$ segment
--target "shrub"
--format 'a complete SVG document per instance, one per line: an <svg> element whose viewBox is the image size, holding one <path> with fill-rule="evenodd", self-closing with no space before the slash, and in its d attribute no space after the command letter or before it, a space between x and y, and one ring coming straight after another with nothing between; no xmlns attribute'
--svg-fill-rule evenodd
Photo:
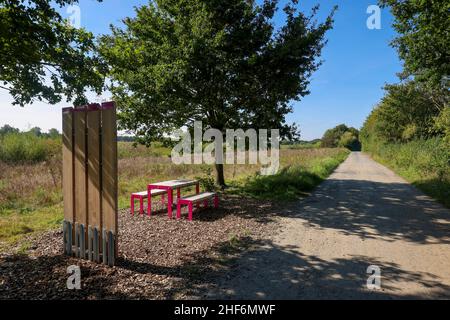
<svg viewBox="0 0 450 320"><path fill-rule="evenodd" d="M406 143L383 143L376 139L368 139L363 143L365 151L369 152L375 159L385 164L430 195L441 201L445 205L450 206L450 150L447 143L444 138L436 137L435 138L414 140Z"/></svg>
<svg viewBox="0 0 450 320"><path fill-rule="evenodd" d="M8 133L0 138L0 160L9 163L38 162L46 160L61 150L61 144L60 139L49 139L37 137L36 135L28 133Z"/></svg>

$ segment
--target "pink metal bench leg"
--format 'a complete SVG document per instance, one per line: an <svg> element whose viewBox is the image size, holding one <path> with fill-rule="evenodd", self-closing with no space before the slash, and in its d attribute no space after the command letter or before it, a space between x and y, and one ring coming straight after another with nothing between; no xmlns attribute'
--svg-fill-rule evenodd
<svg viewBox="0 0 450 320"><path fill-rule="evenodd" d="M142 196L139 198L140 202L140 214L143 215L144 213L143 201L144 201L143 197Z"/></svg>
<svg viewBox="0 0 450 320"><path fill-rule="evenodd" d="M131 199L131 204L130 202L131 210L131 215L135 216L134 215L134 197L132 194Z"/></svg>
<svg viewBox="0 0 450 320"><path fill-rule="evenodd" d="M191 221L192 221L193 211L193 205L191 201L188 205L188 211L189 209L188 216L188 220Z"/></svg>
<svg viewBox="0 0 450 320"><path fill-rule="evenodd" d="M214 197L214 207L217 208L218 208L219 204L219 199L217 193Z"/></svg>
<svg viewBox="0 0 450 320"><path fill-rule="evenodd" d="M180 219L181 217L181 205L179 201L177 203L177 216L176 214L177 219Z"/></svg>
<svg viewBox="0 0 450 320"><path fill-rule="evenodd" d="M200 192L200 187L198 182L196 185L196 194L199 194ZM200 203L197 202L196 206L198 210L200 207Z"/></svg>
<svg viewBox="0 0 450 320"><path fill-rule="evenodd" d="M172 219L172 214L173 198L173 191L174 190L170 189L168 191L168 215L169 219Z"/></svg>
<svg viewBox="0 0 450 320"><path fill-rule="evenodd" d="M151 192L149 188L148 190L147 205L148 206L147 210L147 214L150 218L151 214L151 204L152 206Z"/></svg>

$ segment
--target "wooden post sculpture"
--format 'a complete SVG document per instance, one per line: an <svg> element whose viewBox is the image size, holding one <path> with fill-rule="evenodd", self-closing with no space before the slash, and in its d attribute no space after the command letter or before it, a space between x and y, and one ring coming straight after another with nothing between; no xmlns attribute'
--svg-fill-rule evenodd
<svg viewBox="0 0 450 320"><path fill-rule="evenodd" d="M118 253L117 244L118 240L117 187L118 179L116 110L114 102L94 104L80 107L63 109L63 181L64 215L63 231L64 237L64 250L65 254L113 266Z"/></svg>

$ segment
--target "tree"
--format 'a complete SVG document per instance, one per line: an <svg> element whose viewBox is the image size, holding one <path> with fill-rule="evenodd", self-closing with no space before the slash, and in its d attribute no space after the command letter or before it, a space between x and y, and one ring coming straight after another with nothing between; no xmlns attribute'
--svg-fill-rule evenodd
<svg viewBox="0 0 450 320"><path fill-rule="evenodd" d="M395 18L394 27L399 35L391 44L398 50L400 58L404 60L404 67L407 75L413 75L419 80L424 80L431 83L434 88L443 88L448 89L450 70L450 34L448 30L450 23L449 13L450 9L450 1L412 0L407 1L399 0L380 0L381 5L390 7L391 11Z"/></svg>
<svg viewBox="0 0 450 320"><path fill-rule="evenodd" d="M337 147L340 139L343 134L349 130L349 129L345 124L341 124L331 129L328 129L324 134L322 138L322 142L321 146L323 147L327 147L331 148L333 147Z"/></svg>
<svg viewBox="0 0 450 320"><path fill-rule="evenodd" d="M4 125L4 126L0 128L0 136L3 135L5 135L11 133L18 133L19 131L19 129L13 127L7 124Z"/></svg>
<svg viewBox="0 0 450 320"><path fill-rule="evenodd" d="M57 129L53 128L49 130L47 136L48 134L48 137L52 138L52 139L60 137L60 133Z"/></svg>
<svg viewBox="0 0 450 320"><path fill-rule="evenodd" d="M384 141L393 142L403 142L418 138L428 138L436 134L434 122L434 118L440 114L439 109L435 108L432 102L424 92L425 90L421 84L414 81L407 81L409 82L392 85L385 86L386 93L378 107L377 118L374 130L377 136L381 137Z"/></svg>
<svg viewBox="0 0 450 320"><path fill-rule="evenodd" d="M42 129L39 127L34 127L32 128L27 132L35 136L40 137L42 134Z"/></svg>
<svg viewBox="0 0 450 320"><path fill-rule="evenodd" d="M64 95L68 101L74 100L74 104L82 104L87 102L85 95L85 88L91 88L99 94L102 90L104 78L102 74L105 69L101 61L93 52L95 48L93 33L70 26L52 6L50 0L0 0L0 88L9 91L14 100L14 104L25 105L36 100L45 100L52 104L59 102ZM77 2L77 0L57 0L53 2L60 6Z"/></svg>
<svg viewBox="0 0 450 320"><path fill-rule="evenodd" d="M202 121L204 128L215 128L220 130L240 128L258 128L279 129L282 136L289 138L293 131L291 126L286 124L284 116L293 110L289 103L308 94L309 77L320 65L318 58L325 43L324 38L326 31L332 27L332 15L328 16L324 23L314 22L317 6L309 17L297 11L297 0L293 0L284 7L287 22L278 30L274 30L271 20L277 10L277 0L265 0L260 6L249 0L156 0L137 9L137 17L124 19L125 29L112 27L112 35L102 37L100 51L110 66L110 73L113 83L110 89L119 105L119 124L121 128L132 131L145 144L171 134L173 130L184 126L191 128L195 120ZM223 165L217 164L217 182L224 186Z"/></svg>
<svg viewBox="0 0 450 320"><path fill-rule="evenodd" d="M355 151L360 149L359 136L359 131L352 127L348 127L344 124L341 124L331 129L328 129L324 134L321 140L322 141L321 146L330 148L339 147L345 147L351 150Z"/></svg>
<svg viewBox="0 0 450 320"><path fill-rule="evenodd" d="M353 151L358 151L362 148L357 135L350 131L347 131L340 137L338 145L340 147L346 148Z"/></svg>

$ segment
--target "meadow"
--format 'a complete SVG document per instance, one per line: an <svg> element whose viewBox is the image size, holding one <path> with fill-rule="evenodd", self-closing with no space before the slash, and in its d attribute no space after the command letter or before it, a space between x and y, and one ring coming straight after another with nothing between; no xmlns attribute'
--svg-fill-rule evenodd
<svg viewBox="0 0 450 320"><path fill-rule="evenodd" d="M4 245L16 243L26 235L60 227L63 217L61 185L61 168L60 139L38 139L35 148L44 150L39 159L33 158L19 159L18 155L6 157L3 150L3 157L0 161L0 242ZM348 155L348 151L344 149L300 148L302 149L283 149L280 153L281 168L277 175L269 176L262 176L258 174L260 167L256 165L225 165L225 176L230 187L225 192L258 198L290 201L302 196L310 191L333 171ZM199 178L204 190L213 188L214 168L209 165L175 165L171 162L169 149L157 144L149 148L142 146L134 146L129 142L118 142L119 164L119 209L129 208L129 196L131 192L144 190L149 182L180 178ZM19 149L8 148L17 152L23 154Z"/></svg>

